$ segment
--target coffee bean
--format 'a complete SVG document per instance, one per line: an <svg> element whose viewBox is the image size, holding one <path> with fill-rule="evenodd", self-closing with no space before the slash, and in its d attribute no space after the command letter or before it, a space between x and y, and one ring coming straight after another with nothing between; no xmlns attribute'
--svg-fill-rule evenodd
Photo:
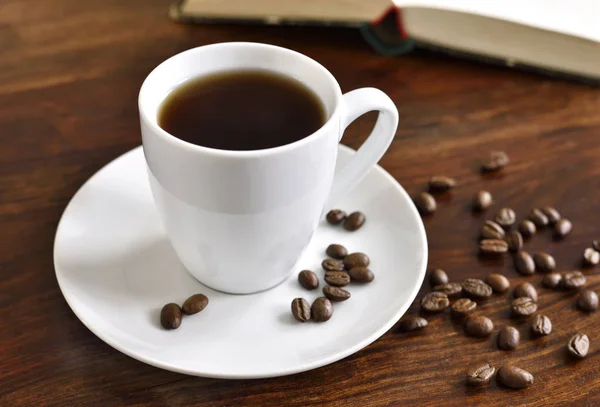
<svg viewBox="0 0 600 407"><path fill-rule="evenodd" d="M348 273L351 279L351 281L359 283L368 283L374 281L374 274L369 268L365 267L356 267L349 270Z"/></svg>
<svg viewBox="0 0 600 407"><path fill-rule="evenodd" d="M433 193L441 193L445 192L454 187L456 183L455 179L449 177L441 176L432 176L429 181L429 191Z"/></svg>
<svg viewBox="0 0 600 407"><path fill-rule="evenodd" d="M340 271L344 270L344 265L343 261L334 259L324 259L321 264L323 269L327 271Z"/></svg>
<svg viewBox="0 0 600 407"><path fill-rule="evenodd" d="M335 259L342 260L348 253L347 249L343 246L338 244L332 244L328 246L326 250L326 254L330 257Z"/></svg>
<svg viewBox="0 0 600 407"><path fill-rule="evenodd" d="M577 307L583 311L589 312L598 310L599 302L598 296L595 291L590 290L583 290L579 295L577 301Z"/></svg>
<svg viewBox="0 0 600 407"><path fill-rule="evenodd" d="M341 288L327 285L323 289L323 294L330 300L336 302L341 302L346 300L350 298L351 296L350 292Z"/></svg>
<svg viewBox="0 0 600 407"><path fill-rule="evenodd" d="M330 300L324 297L318 297L313 303L311 307L311 317L313 321L318 322L323 322L327 321L332 317L333 311L333 306Z"/></svg>
<svg viewBox="0 0 600 407"><path fill-rule="evenodd" d="M419 193L414 199L414 203L421 215L427 215L433 213L437 208L436 200L431 194L424 192Z"/></svg>
<svg viewBox="0 0 600 407"><path fill-rule="evenodd" d="M485 282L491 287L494 292L499 293L504 293L508 290L510 286L510 282L504 275L496 273L492 273L487 276Z"/></svg>
<svg viewBox="0 0 600 407"><path fill-rule="evenodd" d="M324 276L324 280L330 285L338 287L342 287L348 285L350 282L350 277L347 272L343 271L327 271Z"/></svg>
<svg viewBox="0 0 600 407"><path fill-rule="evenodd" d="M514 298L528 297L537 302L538 296L537 292L535 288L530 282L524 282L517 285L514 290L513 294Z"/></svg>
<svg viewBox="0 0 600 407"><path fill-rule="evenodd" d="M370 263L370 259L367 255L363 253L357 252L358 253L353 253L346 256L343 261L344 267L347 270L357 267L368 267Z"/></svg>
<svg viewBox="0 0 600 407"><path fill-rule="evenodd" d="M528 253L522 250L518 252L514 258L514 264L516 269L520 274L525 275L530 275L534 274L535 270L535 263L533 257Z"/></svg>
<svg viewBox="0 0 600 407"><path fill-rule="evenodd" d="M410 332L418 330L424 328L428 325L428 321L425 318L414 316L410 317L401 320L398 326L398 330L401 332Z"/></svg>
<svg viewBox="0 0 600 407"><path fill-rule="evenodd" d="M542 285L547 288L555 289L561 285L562 277L561 273L553 272L545 275L544 276L542 280Z"/></svg>
<svg viewBox="0 0 600 407"><path fill-rule="evenodd" d="M504 168L509 162L509 157L505 152L501 151L492 151L489 158L483 163L481 168L482 172L495 172L500 170Z"/></svg>
<svg viewBox="0 0 600 407"><path fill-rule="evenodd" d="M559 220L558 221L554 227L554 233L555 237L561 239L567 236L572 230L572 223L567 219L563 218Z"/></svg>
<svg viewBox="0 0 600 407"><path fill-rule="evenodd" d="M425 294L421 301L421 306L425 311L434 312L439 312L445 310L449 305L449 300L447 295L443 293L439 292L432 292Z"/></svg>
<svg viewBox="0 0 600 407"><path fill-rule="evenodd" d="M549 221L547 217L542 211L537 208L533 208L535 209L532 209L528 216L529 220L531 220L535 225L535 226L539 228L547 226L549 223Z"/></svg>
<svg viewBox="0 0 600 407"><path fill-rule="evenodd" d="M571 337L567 344L567 348L570 354L576 357L581 358L586 357L589 351L589 347L590 343L589 339L587 335L582 333L578 333Z"/></svg>
<svg viewBox="0 0 600 407"><path fill-rule="evenodd" d="M599 252L592 248L586 248L583 255L583 260L586 265L590 266L594 266L600 263L600 252Z"/></svg>
<svg viewBox="0 0 600 407"><path fill-rule="evenodd" d="M178 304L173 303L169 303L164 305L161 311L160 316L160 321L163 328L170 330L177 329L181 325L182 315L182 311Z"/></svg>
<svg viewBox="0 0 600 407"><path fill-rule="evenodd" d="M458 316L462 317L472 313L477 307L477 303L467 298L462 298L457 300L453 303L451 308L453 313Z"/></svg>
<svg viewBox="0 0 600 407"><path fill-rule="evenodd" d="M515 389L522 389L530 386L534 383L534 378L532 374L525 370L512 366L504 366L499 369L498 374L498 379L501 384L510 388Z"/></svg>
<svg viewBox="0 0 600 407"><path fill-rule="evenodd" d="M548 273L552 271L556 268L556 263L554 259L550 254L544 252L541 252L534 254L533 259L535 264L536 270L540 271L544 273Z"/></svg>
<svg viewBox="0 0 600 407"><path fill-rule="evenodd" d="M544 336L550 334L552 330L552 324L550 319L546 316L538 314L533 317L531 327L534 334L540 336Z"/></svg>
<svg viewBox="0 0 600 407"><path fill-rule="evenodd" d="M530 237L534 234L536 233L536 228L535 224L531 221L527 219L524 219L526 220L521 221L518 228L523 237Z"/></svg>
<svg viewBox="0 0 600 407"><path fill-rule="evenodd" d="M545 207L541 209L542 213L547 217L550 225L554 225L555 224L561 219L561 215L560 214L555 208L551 207Z"/></svg>
<svg viewBox="0 0 600 407"><path fill-rule="evenodd" d="M523 239L521 234L517 231L512 231L507 235L506 240L510 251L515 252L520 251L523 245Z"/></svg>
<svg viewBox="0 0 600 407"><path fill-rule="evenodd" d="M580 271L573 271L569 272L563 273L562 278L562 287L566 289L575 289L583 287L586 283L587 279Z"/></svg>
<svg viewBox="0 0 600 407"><path fill-rule="evenodd" d="M345 220L343 226L345 230L350 231L355 231L359 229L363 226L366 221L366 216L361 212L357 211L350 214Z"/></svg>
<svg viewBox="0 0 600 407"><path fill-rule="evenodd" d="M457 297L461 294L463 289L461 284L455 283L445 283L447 284L442 284L434 286L433 289L434 291L443 293L447 295L449 297Z"/></svg>
<svg viewBox="0 0 600 407"><path fill-rule="evenodd" d="M504 326L499 332L497 339L497 344L499 349L504 350L512 350L516 349L520 341L520 335L519 331L515 328L511 326Z"/></svg>
<svg viewBox="0 0 600 407"><path fill-rule="evenodd" d="M537 303L532 299L528 297L520 297L513 300L511 305L513 313L519 316L527 316L531 315L537 311Z"/></svg>
<svg viewBox="0 0 600 407"><path fill-rule="evenodd" d="M468 385L475 386L481 386L488 385L494 376L496 372L496 368L488 363L484 363L482 364L474 365L467 370L466 377L466 381Z"/></svg>
<svg viewBox="0 0 600 407"><path fill-rule="evenodd" d="M449 282L449 279L445 271L441 269L435 269L431 271L430 270L429 278L430 284L432 287L438 285L445 284Z"/></svg>
<svg viewBox="0 0 600 407"><path fill-rule="evenodd" d="M480 252L487 256L495 256L503 254L508 251L508 245L505 241L501 240L493 239L485 239L480 242Z"/></svg>
<svg viewBox="0 0 600 407"><path fill-rule="evenodd" d="M600 252L600 240L593 240L592 242L592 246L595 250Z"/></svg>
<svg viewBox="0 0 600 407"><path fill-rule="evenodd" d="M491 286L479 279L469 278L464 280L462 284L463 292L468 296L472 298L479 299L485 299L491 296L493 291Z"/></svg>
<svg viewBox="0 0 600 407"><path fill-rule="evenodd" d="M483 211L489 208L493 203L493 199L491 193L484 190L480 190L475 196L473 200L473 209L476 211Z"/></svg>
<svg viewBox="0 0 600 407"><path fill-rule="evenodd" d="M306 299L302 298L295 298L292 302L291 306L291 310L293 317L297 320L301 322L307 322L311 317L311 309L310 305Z"/></svg>
<svg viewBox="0 0 600 407"><path fill-rule="evenodd" d="M342 223L346 218L346 212L339 209L334 209L332 210L331 210L327 213L326 218L327 222L333 225L338 225Z"/></svg>
<svg viewBox="0 0 600 407"><path fill-rule="evenodd" d="M485 239L496 239L500 240L505 238L505 230L499 225L493 221L488 220L483 224L481 231L481 237Z"/></svg>
<svg viewBox="0 0 600 407"><path fill-rule="evenodd" d="M516 215L514 211L510 208L501 208L496 215L494 220L501 226L506 227L513 225L516 219Z"/></svg>
<svg viewBox="0 0 600 407"><path fill-rule="evenodd" d="M203 294L195 294L186 299L182 307L182 312L187 315L192 315L197 313L201 311L208 305L209 301L207 297Z"/></svg>
<svg viewBox="0 0 600 407"><path fill-rule="evenodd" d="M472 316L467 319L465 324L465 328L466 332L469 336L480 337L486 337L490 336L494 328L493 322L488 318L484 316Z"/></svg>
<svg viewBox="0 0 600 407"><path fill-rule="evenodd" d="M313 272L309 270L302 270L298 275L298 280L301 286L308 290L316 289L319 285L319 281L317 275Z"/></svg>

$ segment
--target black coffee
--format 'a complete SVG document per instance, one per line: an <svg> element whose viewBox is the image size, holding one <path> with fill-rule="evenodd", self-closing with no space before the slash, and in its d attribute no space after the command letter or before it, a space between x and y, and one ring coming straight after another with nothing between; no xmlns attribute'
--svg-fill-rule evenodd
<svg viewBox="0 0 600 407"><path fill-rule="evenodd" d="M271 148L292 143L308 136L320 128L326 120L324 108L315 93L299 81L286 76L264 71L248 70L217 73L189 80L171 92L163 102L158 115L158 125L172 135L185 141L205 147L226 150L257 150Z"/></svg>

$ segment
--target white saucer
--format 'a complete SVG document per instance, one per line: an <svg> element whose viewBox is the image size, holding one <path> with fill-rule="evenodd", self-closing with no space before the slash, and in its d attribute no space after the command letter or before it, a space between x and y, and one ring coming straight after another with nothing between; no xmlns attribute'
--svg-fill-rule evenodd
<svg viewBox="0 0 600 407"><path fill-rule="evenodd" d="M322 223L290 278L271 290L253 295L228 295L205 287L188 274L178 260L159 223L149 189L143 151L139 147L114 160L89 179L75 195L65 210L57 230L54 251L54 261L58 283L69 305L81 321L97 336L116 349L140 361L168 370L193 375L222 378L259 378L279 376L310 370L339 360L356 352L379 338L403 315L416 296L423 280L427 261L427 243L422 221L408 195L392 176L377 165L337 206L348 211L361 210L367 215L367 222L358 232L351 232ZM369 254L376 279L365 286L351 285L347 287L353 296L347 301L336 305L332 319L325 323L298 323L291 317L290 301L302 296L310 302L322 295L321 290L308 291L300 287L296 277L299 269L312 269L322 278L321 260L326 257L324 251L329 243L341 243L351 251L361 251ZM190 294L205 293L211 301L201 314L185 317L180 328L174 331L165 331L159 324L160 308L167 302L182 303ZM353 150L340 145L338 167L342 167L353 154Z"/></svg>

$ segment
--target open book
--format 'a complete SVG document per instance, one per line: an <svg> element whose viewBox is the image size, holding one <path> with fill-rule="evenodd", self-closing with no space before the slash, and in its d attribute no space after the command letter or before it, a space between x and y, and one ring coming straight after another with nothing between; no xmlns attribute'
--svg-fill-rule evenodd
<svg viewBox="0 0 600 407"><path fill-rule="evenodd" d="M241 0L183 0L172 8L171 15L178 20L199 22L240 21L273 24L319 24L361 26L366 38L378 51L389 54L407 52L415 44L501 62L511 66L525 66L600 81L600 0L393 0Z"/></svg>

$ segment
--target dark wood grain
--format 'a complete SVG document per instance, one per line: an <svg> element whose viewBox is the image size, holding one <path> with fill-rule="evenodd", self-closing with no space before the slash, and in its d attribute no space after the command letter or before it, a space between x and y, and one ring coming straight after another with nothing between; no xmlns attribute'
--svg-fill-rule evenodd
<svg viewBox="0 0 600 407"><path fill-rule="evenodd" d="M369 347L335 364L293 376L267 380L229 381L189 377L153 368L117 352L90 333L65 304L53 273L52 248L55 228L66 203L86 179L110 160L140 144L136 99L141 81L156 64L181 50L208 43L237 40L268 42L292 48L319 60L337 77L344 91L363 86L377 86L393 98L402 116L396 139L381 163L412 195L423 190L430 175L451 175L459 181L458 188L440 198L438 212L425 220L430 250L430 267L443 267L454 281L501 271L515 283L528 280L539 286L540 276L520 277L508 257L493 262L478 258L476 240L479 225L498 208L510 205L521 219L532 206L553 205L574 222L574 232L562 242L553 241L546 232L525 243L528 250L547 250L555 256L560 270L578 268L583 251L600 232L600 89L422 52L390 59L373 53L355 30L345 29L177 25L167 18L168 1L3 0L0 11L0 406L291 406L484 405L587 406L600 405L600 313L584 314L575 309L573 294L540 289L540 310L554 322L554 332L546 338L532 339L526 322L509 320L509 298L496 296L479 309L495 321L497 329L510 321L522 332L522 344L515 352L498 351L494 337L482 340L465 337L461 325L446 313L429 317L429 326L421 332L402 335L393 329ZM466 365L482 361L503 365L511 362L534 373L535 385L523 391L511 391L492 384L488 389L470 389L463 384ZM506 150L513 162L502 174L486 176L478 174L479 161L493 149ZM574 363L563 350L567 340L576 331L586 332L593 342L589 358ZM484 215L473 215L468 207L472 197L481 187L492 191L496 204ZM366 115L351 126L343 141L356 149L373 123L374 115ZM589 287L600 289L599 268L585 271ZM408 315L419 314L418 306L413 304ZM430 289L425 283L420 294Z"/></svg>

